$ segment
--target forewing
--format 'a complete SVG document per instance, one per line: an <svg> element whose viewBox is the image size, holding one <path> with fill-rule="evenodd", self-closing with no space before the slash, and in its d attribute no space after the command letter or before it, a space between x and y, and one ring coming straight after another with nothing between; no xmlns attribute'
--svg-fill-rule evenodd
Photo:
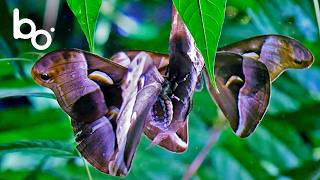
<svg viewBox="0 0 320 180"><path fill-rule="evenodd" d="M234 53L245 56L251 58L256 59L264 64L268 69L271 81L273 81L284 71L289 68L293 68L298 69L310 67L314 60L312 53L302 44L298 41L292 38L280 35L264 35L250 38L228 45L219 49L219 51L226 51Z"/></svg>

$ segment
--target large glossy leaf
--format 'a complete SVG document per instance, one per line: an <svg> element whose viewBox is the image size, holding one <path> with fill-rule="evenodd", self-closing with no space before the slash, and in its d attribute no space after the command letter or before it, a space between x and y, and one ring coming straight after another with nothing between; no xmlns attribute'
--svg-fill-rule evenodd
<svg viewBox="0 0 320 180"><path fill-rule="evenodd" d="M67 0L69 6L72 11L76 17L80 25L83 32L84 32L88 42L91 51L94 51L94 31L102 0Z"/></svg>
<svg viewBox="0 0 320 180"><path fill-rule="evenodd" d="M224 21L225 13L226 0L188 0L190 1L182 0L173 0L174 4L183 20L196 41L197 46L201 52L205 60L205 65L208 70L210 78L214 85L215 85L213 73L213 70L215 55L220 37L222 26Z"/></svg>

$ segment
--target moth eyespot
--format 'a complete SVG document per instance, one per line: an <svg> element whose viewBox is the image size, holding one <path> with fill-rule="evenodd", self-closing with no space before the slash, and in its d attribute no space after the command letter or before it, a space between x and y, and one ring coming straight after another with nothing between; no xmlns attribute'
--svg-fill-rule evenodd
<svg viewBox="0 0 320 180"><path fill-rule="evenodd" d="M50 77L48 74L44 73L45 74L41 74L40 77L43 81L47 81L51 78Z"/></svg>
<svg viewBox="0 0 320 180"><path fill-rule="evenodd" d="M299 65L303 64L302 63L302 61L298 59L295 59L294 62Z"/></svg>

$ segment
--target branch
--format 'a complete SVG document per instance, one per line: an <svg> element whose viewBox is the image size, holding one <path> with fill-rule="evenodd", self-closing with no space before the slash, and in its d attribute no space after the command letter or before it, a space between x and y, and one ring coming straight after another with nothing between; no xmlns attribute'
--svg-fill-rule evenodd
<svg viewBox="0 0 320 180"><path fill-rule="evenodd" d="M208 154L213 145L215 144L220 135L223 128L220 127L222 126L217 126L219 127L213 128L213 129L209 139L207 143L197 156L193 161L189 167L188 168L183 177L183 180L187 180L191 178L196 171L197 171Z"/></svg>

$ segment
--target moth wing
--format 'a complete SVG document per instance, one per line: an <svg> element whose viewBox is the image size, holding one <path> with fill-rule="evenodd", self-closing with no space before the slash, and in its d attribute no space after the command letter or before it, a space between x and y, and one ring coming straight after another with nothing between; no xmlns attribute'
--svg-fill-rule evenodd
<svg viewBox="0 0 320 180"><path fill-rule="evenodd" d="M239 114L239 125L236 134L241 137L246 137L250 135L255 129L263 117L269 104L270 96L271 81L269 75L267 67L264 64L254 60L245 58L243 60L243 71L245 78L245 82L239 93L239 100L238 104Z"/></svg>
<svg viewBox="0 0 320 180"><path fill-rule="evenodd" d="M122 104L117 120L117 124L116 135L118 147L115 157L109 167L112 175L126 175L130 169L131 163L141 136L145 123L147 115L155 102L160 92L163 79L161 75L156 68L150 58L146 53L139 53L132 61L128 67L128 72L125 76L121 84L122 94Z"/></svg>
<svg viewBox="0 0 320 180"><path fill-rule="evenodd" d="M76 141L78 142L77 149L86 160L93 166L102 172L109 173L108 165L113 155L116 145L115 133L111 124L107 117L104 116L99 119L89 124L85 124L75 120L72 120L72 124L74 132L76 136Z"/></svg>
<svg viewBox="0 0 320 180"><path fill-rule="evenodd" d="M217 98L215 99L217 104L226 117L229 121L231 127L235 130L238 126L239 114L238 105L237 107L239 91L243 84L244 83L238 82L240 83L234 83L226 87L227 82L232 76L237 77L244 79L244 76L242 72L242 57L239 55L231 53L217 53L216 58L214 70L216 81L216 85L219 93Z"/></svg>
<svg viewBox="0 0 320 180"><path fill-rule="evenodd" d="M264 64L258 61L229 52L221 52L217 53L214 73L215 73L217 89L218 89L218 94L215 99L219 107L229 121L232 128L237 135L241 137L247 137L253 132L265 113L269 103L270 93L270 86L271 82L267 68Z"/></svg>
<svg viewBox="0 0 320 180"><path fill-rule="evenodd" d="M100 71L107 74L109 76L115 81L121 81L123 77L126 74L127 70L128 69L110 60L96 55L85 51L83 51L84 54L88 65L88 69L90 72L99 71Z"/></svg>
<svg viewBox="0 0 320 180"><path fill-rule="evenodd" d="M228 45L219 49L219 51L226 51L249 57L256 59L264 64L268 69L271 81L273 81L287 69L289 68L300 69L310 67L314 60L312 53L302 44L298 41L292 38L285 36L271 34L273 35L265 35L253 37Z"/></svg>
<svg viewBox="0 0 320 180"><path fill-rule="evenodd" d="M115 54L110 58L111 60L112 61L121 65L125 67L128 67L130 63L139 53L143 52L149 55L151 61L153 61L154 65L158 68L162 75L165 75L169 62L169 56L164 54L154 52L146 51L123 51Z"/></svg>

